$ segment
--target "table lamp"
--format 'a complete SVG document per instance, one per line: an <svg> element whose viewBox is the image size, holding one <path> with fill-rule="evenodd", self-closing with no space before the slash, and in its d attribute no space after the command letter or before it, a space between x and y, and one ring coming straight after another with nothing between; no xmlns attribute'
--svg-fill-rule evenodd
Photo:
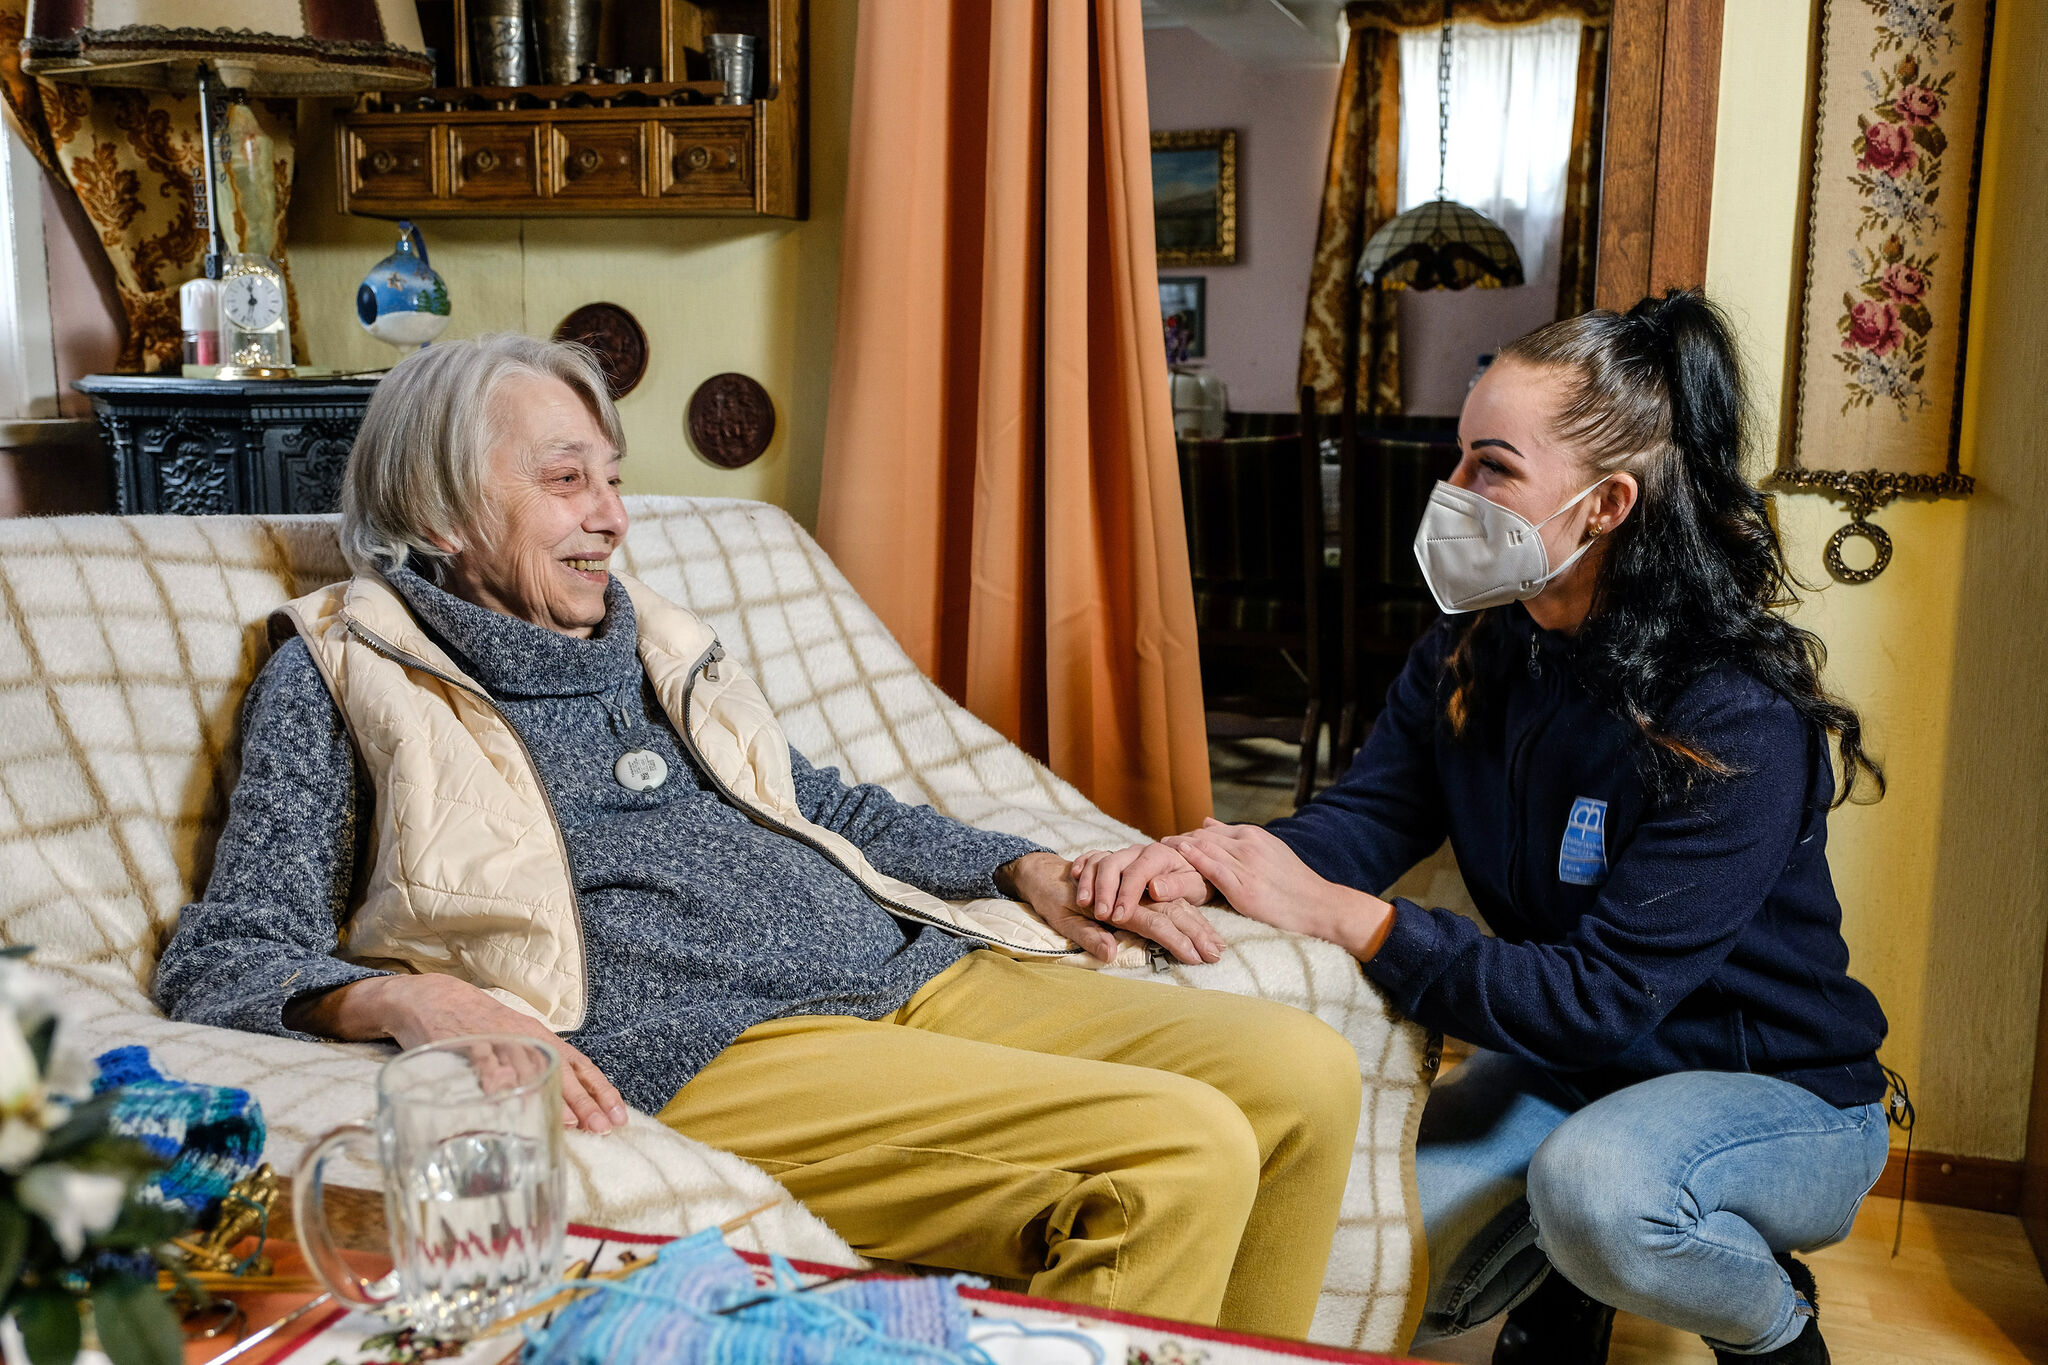
<svg viewBox="0 0 2048 1365"><path fill-rule="evenodd" d="M248 96L309 97L428 86L432 81L433 59L425 49L413 0L30 0L23 51L23 70L39 77L102 85L199 92L209 244L202 271L217 284L223 379L287 379L294 373L283 274L276 262L255 252L227 253L217 198L220 174L213 108L216 92L225 101L230 144L243 148L240 163L228 169L249 185L256 200L276 203L270 156L246 104Z"/></svg>

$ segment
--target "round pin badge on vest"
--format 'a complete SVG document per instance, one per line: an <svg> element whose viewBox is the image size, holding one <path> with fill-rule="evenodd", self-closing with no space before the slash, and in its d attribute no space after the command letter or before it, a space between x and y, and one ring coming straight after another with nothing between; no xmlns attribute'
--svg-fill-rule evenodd
<svg viewBox="0 0 2048 1365"><path fill-rule="evenodd" d="M636 792L644 792L661 786L667 779L668 766L660 754L647 749L633 749L622 754L615 763L615 778L623 787Z"/></svg>

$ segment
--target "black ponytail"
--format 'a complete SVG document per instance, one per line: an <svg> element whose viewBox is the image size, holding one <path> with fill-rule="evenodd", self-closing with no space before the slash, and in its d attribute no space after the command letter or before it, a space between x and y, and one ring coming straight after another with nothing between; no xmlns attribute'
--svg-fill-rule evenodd
<svg viewBox="0 0 2048 1365"><path fill-rule="evenodd" d="M1592 611L1573 645L1578 674L1603 705L1635 726L1651 789L1665 794L1727 769L1717 758L1666 727L1670 708L1685 689L1713 667L1736 666L1787 698L1805 719L1837 741L1843 773L1836 803L1849 799L1862 778L1884 791L1883 769L1863 749L1859 716L1820 683L1826 652L1818 637L1787 622L1780 613L1798 599L1765 499L1743 474L1747 412L1739 356L1721 310L1696 292L1675 291L1640 302L1625 315L1602 310L1550 325L1503 348L1501 359L1565 371L1565 399L1556 425L1561 440L1601 471L1631 471L1641 489L1635 512L1612 532L1599 567ZM1499 670L1498 625L1483 611L1466 627L1450 658L1452 725L1484 710Z"/></svg>

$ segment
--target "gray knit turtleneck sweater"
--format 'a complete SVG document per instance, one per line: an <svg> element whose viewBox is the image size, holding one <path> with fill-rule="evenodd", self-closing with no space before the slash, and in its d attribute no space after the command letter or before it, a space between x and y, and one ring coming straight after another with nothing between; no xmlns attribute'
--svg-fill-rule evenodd
<svg viewBox="0 0 2048 1365"><path fill-rule="evenodd" d="M833 1013L876 1019L893 1011L974 943L893 919L850 877L810 847L758 825L713 792L685 755L643 676L632 604L615 580L607 591L608 618L593 639L576 639L467 603L403 568L388 577L426 628L489 692L529 747L564 831L583 923L591 995L584 1027L569 1036L636 1107L653 1112L748 1026L778 1017ZM282 1017L291 1002L376 973L332 956L349 905L372 792L358 789L347 730L302 640L283 645L251 686L245 705L243 766L204 899L186 908L158 967L157 999L172 1018L290 1036ZM851 786L792 751L797 798L807 818L849 838L879 870L947 899L996 895L993 872L1037 845L963 825L871 785ZM669 765L664 785L632 792L614 778L616 757L634 747L656 751Z"/></svg>

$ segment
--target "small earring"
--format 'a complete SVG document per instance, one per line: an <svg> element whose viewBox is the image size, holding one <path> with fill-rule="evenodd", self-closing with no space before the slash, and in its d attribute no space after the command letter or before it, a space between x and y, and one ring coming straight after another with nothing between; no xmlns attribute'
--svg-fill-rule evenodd
<svg viewBox="0 0 2048 1365"><path fill-rule="evenodd" d="M1604 525L1593 523L1589 523L1587 530L1589 539L1596 539L1605 533L1605 529Z"/></svg>

